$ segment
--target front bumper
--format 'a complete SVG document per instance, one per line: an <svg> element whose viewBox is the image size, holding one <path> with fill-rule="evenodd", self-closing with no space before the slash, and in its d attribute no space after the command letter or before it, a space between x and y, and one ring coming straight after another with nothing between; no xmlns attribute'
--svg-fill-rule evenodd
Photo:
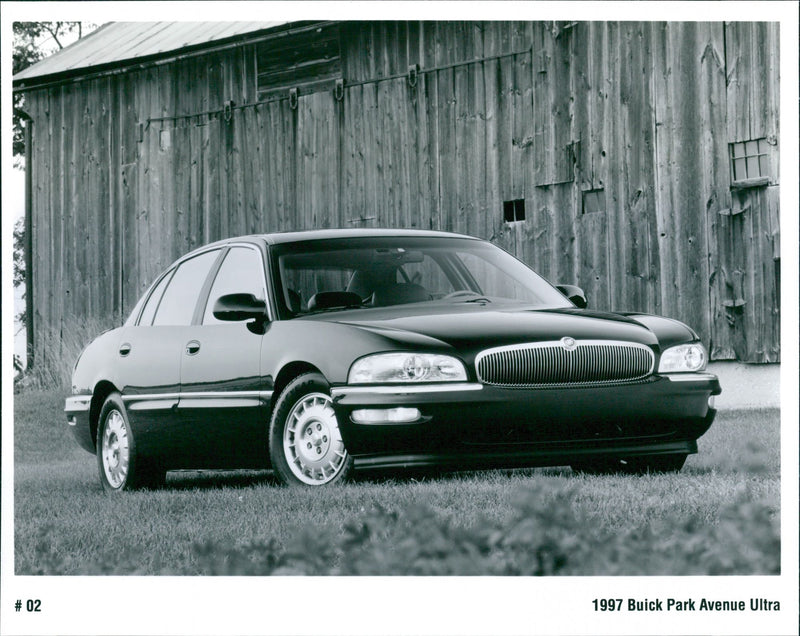
<svg viewBox="0 0 800 636"><path fill-rule="evenodd" d="M662 453L696 453L695 440L709 428L716 412L710 404L709 398L722 392L717 377L710 373L652 376L645 381L623 384L514 389L471 383L426 385L362 386L349 385L332 387L331 393L345 444L359 464L411 464L446 463L448 458L465 466L484 463L515 465L540 465L569 463L570 458L601 455L628 456ZM422 415L414 422L400 424L387 422L364 424L353 421L353 411L361 409L389 409L398 407L418 408Z"/></svg>
<svg viewBox="0 0 800 636"><path fill-rule="evenodd" d="M70 429L75 439L80 446L89 452L95 453L95 440L92 439L90 421L91 395L75 395L66 398L65 403L65 412Z"/></svg>

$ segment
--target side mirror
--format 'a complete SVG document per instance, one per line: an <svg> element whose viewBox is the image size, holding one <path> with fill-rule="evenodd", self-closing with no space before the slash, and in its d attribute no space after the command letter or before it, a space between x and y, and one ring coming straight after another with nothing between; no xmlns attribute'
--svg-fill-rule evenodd
<svg viewBox="0 0 800 636"><path fill-rule="evenodd" d="M587 307L587 300L584 291L579 287L572 285L556 285L556 288L578 307L582 309Z"/></svg>
<svg viewBox="0 0 800 636"><path fill-rule="evenodd" d="M235 293L221 296L216 301L213 308L213 313L214 317L221 321L225 321L264 320L266 313L266 304L264 300L258 299L252 294L242 293Z"/></svg>

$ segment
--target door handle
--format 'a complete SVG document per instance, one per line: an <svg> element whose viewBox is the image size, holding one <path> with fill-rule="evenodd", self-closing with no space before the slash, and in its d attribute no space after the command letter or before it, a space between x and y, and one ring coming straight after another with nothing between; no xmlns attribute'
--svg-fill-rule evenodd
<svg viewBox="0 0 800 636"><path fill-rule="evenodd" d="M128 355L130 353L131 349L131 345L128 343L124 343L120 346L119 350L119 354L124 357Z"/></svg>
<svg viewBox="0 0 800 636"><path fill-rule="evenodd" d="M195 355L200 349L200 343L195 340L189 342L186 346L186 350L187 354L191 355Z"/></svg>

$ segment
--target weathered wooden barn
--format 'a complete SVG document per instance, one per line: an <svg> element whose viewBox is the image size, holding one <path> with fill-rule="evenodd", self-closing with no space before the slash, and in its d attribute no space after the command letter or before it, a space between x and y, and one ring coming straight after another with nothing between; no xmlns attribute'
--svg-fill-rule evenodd
<svg viewBox="0 0 800 636"><path fill-rule="evenodd" d="M779 125L778 24L734 22L479 22L112 23L14 77L14 91L23 91L31 136L29 154L33 341L37 357L47 355L40 341L90 316L110 322L129 310L153 277L179 255L206 242L232 235L306 228L376 226L445 229L484 237L511 251L553 281L583 285L593 308L655 312L687 321L700 333L714 358L768 363L780 357Z"/></svg>

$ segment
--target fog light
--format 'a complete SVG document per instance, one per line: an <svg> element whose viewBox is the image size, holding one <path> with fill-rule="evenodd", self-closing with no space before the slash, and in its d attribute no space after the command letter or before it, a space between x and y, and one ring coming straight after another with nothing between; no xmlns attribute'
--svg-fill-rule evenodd
<svg viewBox="0 0 800 636"><path fill-rule="evenodd" d="M715 408L715 397L717 396L711 395L708 399L708 406L711 410Z"/></svg>
<svg viewBox="0 0 800 636"><path fill-rule="evenodd" d="M421 414L419 410L415 408L398 407L390 409L360 409L352 412L352 418L356 423L365 424L394 423L399 423L412 422L418 420Z"/></svg>

